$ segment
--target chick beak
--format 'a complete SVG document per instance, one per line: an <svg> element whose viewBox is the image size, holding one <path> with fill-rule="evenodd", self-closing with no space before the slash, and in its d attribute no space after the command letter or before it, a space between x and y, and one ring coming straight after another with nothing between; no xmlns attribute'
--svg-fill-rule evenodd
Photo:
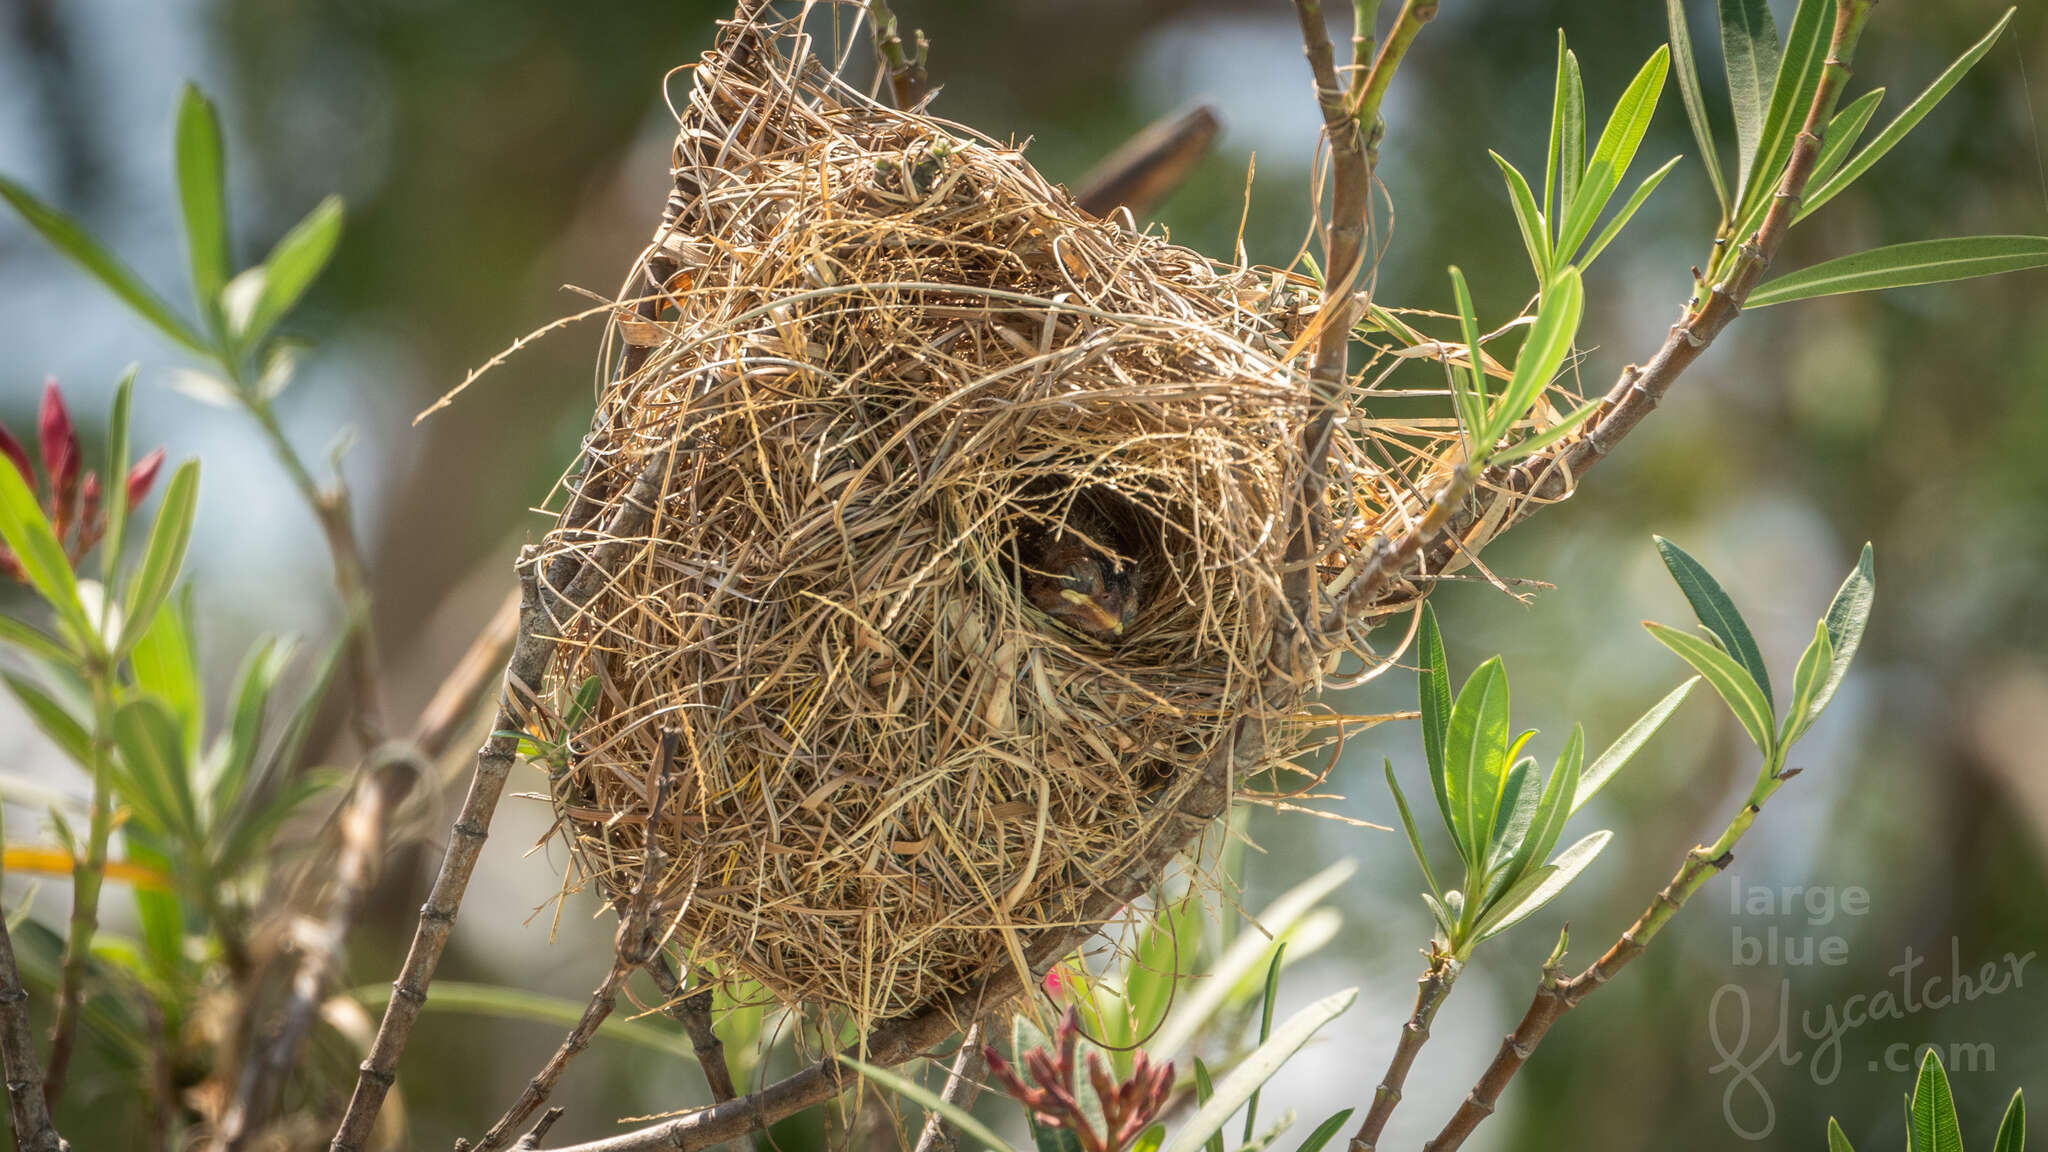
<svg viewBox="0 0 2048 1152"><path fill-rule="evenodd" d="M1123 621L1093 598L1081 592L1064 588L1060 593L1062 599L1076 608L1086 624L1093 630L1120 637L1123 630Z"/></svg>

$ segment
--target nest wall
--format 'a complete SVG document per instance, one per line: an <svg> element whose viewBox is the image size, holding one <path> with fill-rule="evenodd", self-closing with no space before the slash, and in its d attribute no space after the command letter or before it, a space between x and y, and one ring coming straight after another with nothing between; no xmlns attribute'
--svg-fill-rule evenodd
<svg viewBox="0 0 2048 1152"><path fill-rule="evenodd" d="M650 837L663 852L658 906L685 961L756 981L777 997L871 1019L905 1013L1023 956L1036 931L1075 923L1101 883L1122 873L1190 773L1248 716L1290 725L1300 699L1271 699L1265 660L1284 610L1277 571L1298 474L1306 392L1285 322L1285 285L1082 213L1015 151L938 120L877 105L770 29L737 28L697 68L675 150L671 213L628 288L616 332L645 358L604 384L569 507L545 548L586 555L604 541L592 527L650 465L662 471L653 524L590 602L562 619L549 684L556 705L595 685L551 792L581 873L615 897L633 887ZM1120 636L1095 636L1047 615L1020 588L1029 540L1084 519L1113 519L1135 575L1136 614ZM647 826L661 729L681 734L659 825ZM1338 469L1364 467L1346 442ZM651 291L657 307L624 310Z"/></svg>

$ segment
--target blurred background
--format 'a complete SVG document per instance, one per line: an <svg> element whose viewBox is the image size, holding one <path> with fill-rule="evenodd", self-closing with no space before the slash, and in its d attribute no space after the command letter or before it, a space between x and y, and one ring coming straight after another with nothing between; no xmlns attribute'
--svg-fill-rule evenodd
<svg viewBox="0 0 2048 1152"><path fill-rule="evenodd" d="M1875 543L1880 596L1863 656L1733 867L1625 977L1565 1020L1473 1145L1490 1149L1822 1147L1829 1114L1862 1146L1895 1145L1913 1045L1942 1048L1971 1140L1985 1140L2015 1086L2048 1100L2048 960L1994 991L1846 1029L1830 1057L1823 1026L1852 1000L2048 946L2048 595L2048 276L2022 275L1789 306L1744 317L1579 495L1488 550L1494 573L1550 584L1519 601L1483 583L1448 586L1436 597L1457 675L1501 652L1513 682L1515 716L1547 763L1575 719L1599 748L1684 675L1637 621L1689 619L1649 544L1653 531L1680 542L1728 583L1782 679L1863 541ZM587 304L565 284L611 295L659 217L672 127L662 77L707 47L721 0L402 0L293 4L264 0L12 0L0 15L0 170L80 216L168 294L184 276L169 150L179 85L195 78L223 107L236 257L250 262L328 191L348 202L342 249L298 323L317 350L281 406L290 434L315 458L343 436L398 701L421 701L510 587L510 560L588 420L598 327L573 325L513 357L451 408L414 427L412 416L513 340ZM1240 231L1251 260L1286 264L1303 241L1317 122L1293 15L1284 0L899 0L899 17L929 34L937 113L1028 147L1041 169L1069 183L1147 121L1200 101L1225 123L1218 149L1156 217L1175 239L1227 259ZM1449 307L1448 263L1467 271L1488 324L1508 318L1533 288L1490 149L1540 170L1559 26L1579 55L1597 116L1666 35L1662 3L1446 0L1395 85L1380 170L1397 213L1377 296L1385 304ZM8 216L0 230L0 422L27 431L44 376L59 378L82 421L95 419L125 364L141 361L135 443L206 461L192 579L216 681L259 631L329 636L337 621L318 532L242 418L169 388L179 356ZM1521 1010L1563 918L1583 964L1628 924L1695 840L1722 827L1754 770L1753 750L1701 692L1579 824L1618 832L1587 880L1476 964L1440 1017L1387 1146L1418 1145L1455 1104ZM1884 243L1967 233L2048 233L2043 162L2048 13L2034 5L1930 119L1854 189L1795 232L1781 269ZM1429 924L1401 838L1305 815L1256 813L1243 904L1252 907L1339 856L1364 865L1340 896L1346 928L1286 981L1297 1002L1358 983L1362 1000L1268 1090L1267 1109L1297 1109L1306 1126L1369 1097L1410 1003ZM443 973L582 999L607 966L611 925L587 898L550 908L564 861L540 801L510 799L498 825ZM1653 350L1684 300L1714 223L1712 193L1689 158L1588 278L1586 392ZM429 1013L401 1077L417 1146L442 1147L492 1118L560 1038L550 1026ZM1886 84L1885 120L1997 20L1997 0L1880 6L1863 40L1851 93ZM571 1073L558 1139L604 1135L616 1120L700 1103L696 1070L602 1042ZM350 984L379 985L394 971L467 764L405 814L416 844L395 859L351 961ZM1390 823L1379 758L1424 789L1414 726L1394 724L1354 740L1331 778L1340 814ZM137 1147L113 1084L80 1084L61 1123L78 1148ZM0 705L0 756L21 771L60 763L10 703ZM1694 147L1674 89L1668 89L1636 173ZM1689 3L1710 107L1725 108L1710 4ZM1360 712L1413 706L1413 676L1398 670L1345 703ZM31 835L31 810L10 813L10 834Z"/></svg>

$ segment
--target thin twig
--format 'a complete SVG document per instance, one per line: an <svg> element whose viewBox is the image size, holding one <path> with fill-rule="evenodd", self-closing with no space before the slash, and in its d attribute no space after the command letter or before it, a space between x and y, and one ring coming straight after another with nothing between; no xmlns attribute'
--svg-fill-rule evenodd
<svg viewBox="0 0 2048 1152"><path fill-rule="evenodd" d="M1448 952L1432 944L1425 973L1419 981L1416 1003L1409 1019L1403 1027L1395 1052L1377 1089L1367 1115L1350 1142L1351 1152L1374 1152L1386 1125L1401 1100L1406 1079L1415 1060L1428 1040L1435 1015L1450 992L1460 970L1460 963Z"/></svg>
<svg viewBox="0 0 2048 1152"><path fill-rule="evenodd" d="M69 1147L54 1128L45 1099L43 1074L37 1059L27 1008L28 994L22 984L4 915L0 915L0 1071L4 1071L16 1144L20 1152L65 1152Z"/></svg>
<svg viewBox="0 0 2048 1152"><path fill-rule="evenodd" d="M93 723L89 752L92 785L85 856L73 861L73 898L60 965L60 975L49 1062L43 1090L47 1107L54 1108L63 1091L85 999L85 979L90 965L92 941L98 926L98 910L113 823L112 775L113 771L112 725L114 708L111 687L112 670L102 662L89 670Z"/></svg>
<svg viewBox="0 0 2048 1152"><path fill-rule="evenodd" d="M725 1056L722 1042L716 1034L712 1013L714 990L709 984L685 995L681 981L663 956L657 955L650 959L647 969L664 999L663 1012L683 1026L693 1045L693 1051L701 1067L714 1102L721 1103L735 1098L738 1094Z"/></svg>
<svg viewBox="0 0 2048 1152"><path fill-rule="evenodd" d="M613 965L600 985L593 993L583 1015L514 1103L476 1145L477 1152L496 1152L511 1143L515 1131L546 1102L570 1064L588 1045L601 1024L614 1010L618 994L634 972L644 966L654 953L660 934L650 925L664 869L659 837L681 730L669 726L661 732L650 803L646 817L643 864L638 884L618 906L619 926L615 936Z"/></svg>
<svg viewBox="0 0 2048 1152"><path fill-rule="evenodd" d="M334 1152L357 1152L367 1140L382 1102L395 1080L398 1063L426 998L427 988L443 954L517 750L517 733L531 714L555 644L555 623L544 601L536 549L523 549L518 567L522 596L518 635L507 667L492 735L478 752L471 785L451 830L449 844L373 1044L331 1145ZM593 595L632 542L649 524L673 459L671 451L651 455L605 529L607 538L549 599L572 610Z"/></svg>
<svg viewBox="0 0 2048 1152"><path fill-rule="evenodd" d="M939 1098L947 1104L969 1107L978 1088L985 1060L983 1056L983 1024L978 1020L968 1028L962 1040ZM958 1146L941 1113L935 1110L929 1111L914 1152L952 1152Z"/></svg>
<svg viewBox="0 0 2048 1152"><path fill-rule="evenodd" d="M1156 120L1115 150L1078 182L1073 198L1077 206L1094 216L1106 216L1120 207L1127 208L1136 219L1144 217L1183 185L1196 163L1210 150L1221 128L1213 109L1203 105Z"/></svg>

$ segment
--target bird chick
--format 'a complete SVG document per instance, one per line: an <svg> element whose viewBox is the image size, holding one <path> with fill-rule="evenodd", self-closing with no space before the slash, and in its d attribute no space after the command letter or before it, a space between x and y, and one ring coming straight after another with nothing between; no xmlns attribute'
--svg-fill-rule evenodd
<svg viewBox="0 0 2048 1152"><path fill-rule="evenodd" d="M1097 639L1120 638L1141 607L1133 566L1098 543L1107 533L1089 534L1081 523L1073 523L1058 531L1026 530L1019 538L1022 589L1032 604L1066 626Z"/></svg>

